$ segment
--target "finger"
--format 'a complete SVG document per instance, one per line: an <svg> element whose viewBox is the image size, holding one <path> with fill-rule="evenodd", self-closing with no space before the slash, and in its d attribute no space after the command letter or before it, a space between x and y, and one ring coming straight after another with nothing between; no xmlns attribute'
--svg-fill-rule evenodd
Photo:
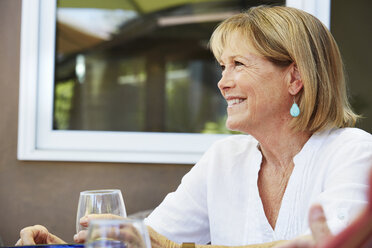
<svg viewBox="0 0 372 248"><path fill-rule="evenodd" d="M16 242L15 246L23 246L22 239L20 239Z"/></svg>
<svg viewBox="0 0 372 248"><path fill-rule="evenodd" d="M47 244L65 244L67 243L58 237L50 233L49 234L47 240Z"/></svg>
<svg viewBox="0 0 372 248"><path fill-rule="evenodd" d="M120 240L124 240L127 245L128 243L128 247L130 248L133 247L140 248L144 248L145 246L145 242L143 238L137 230L133 227L127 227L123 229L120 229L120 233L118 239Z"/></svg>
<svg viewBox="0 0 372 248"><path fill-rule="evenodd" d="M139 238L132 230L128 229L120 229L120 233L116 235L118 239L125 240L128 242L136 242Z"/></svg>
<svg viewBox="0 0 372 248"><path fill-rule="evenodd" d="M327 224L325 214L323 208L319 205L314 205L310 208L309 217L309 223L311 231L315 241L315 243L318 243L328 238L332 235L330 230Z"/></svg>
<svg viewBox="0 0 372 248"><path fill-rule="evenodd" d="M87 230L83 230L78 233L73 236L74 242L79 243L84 243L86 239L87 235Z"/></svg>
<svg viewBox="0 0 372 248"><path fill-rule="evenodd" d="M138 231L133 225L129 224L125 224L123 225L107 227L100 229L95 229L91 231L90 236L89 238L95 240L93 239L98 239L104 237L109 239L120 240L124 240L129 243L129 242L133 242L138 243L140 239L142 241L142 237ZM79 232L75 239L80 241L84 236L83 232ZM86 233L88 236L87 232Z"/></svg>
<svg viewBox="0 0 372 248"><path fill-rule="evenodd" d="M90 221L94 219L125 219L122 217L117 215L109 214L90 214L83 217L79 220L80 225L84 227L88 227Z"/></svg>
<svg viewBox="0 0 372 248"><path fill-rule="evenodd" d="M42 231L40 236L40 231L41 227L39 226L30 226L32 227L27 227L22 229L20 232L20 238L22 241L23 245L36 245L35 240L36 237L41 236L42 236Z"/></svg>
<svg viewBox="0 0 372 248"><path fill-rule="evenodd" d="M125 225L120 228L119 238L123 239L121 240L125 240L128 242L142 242L143 239L141 235L137 229L132 225L128 224L129 225Z"/></svg>

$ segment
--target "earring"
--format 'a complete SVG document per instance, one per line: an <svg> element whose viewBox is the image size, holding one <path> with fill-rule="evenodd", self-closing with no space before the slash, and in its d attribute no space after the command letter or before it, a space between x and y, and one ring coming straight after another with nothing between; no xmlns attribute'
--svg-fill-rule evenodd
<svg viewBox="0 0 372 248"><path fill-rule="evenodd" d="M293 102L294 102L290 110L290 113L292 117L296 117L299 116L300 112L300 110L298 106L295 101L295 97L293 97Z"/></svg>

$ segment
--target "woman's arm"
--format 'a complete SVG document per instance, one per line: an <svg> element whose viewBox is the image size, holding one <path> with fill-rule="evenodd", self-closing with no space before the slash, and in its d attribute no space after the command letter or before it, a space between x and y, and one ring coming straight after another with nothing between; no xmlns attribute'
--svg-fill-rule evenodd
<svg viewBox="0 0 372 248"><path fill-rule="evenodd" d="M50 233L49 232L46 227L39 225L35 225L29 227L23 228L20 232L20 238L15 245L18 246L30 245L45 244L62 244L67 243L58 237Z"/></svg>

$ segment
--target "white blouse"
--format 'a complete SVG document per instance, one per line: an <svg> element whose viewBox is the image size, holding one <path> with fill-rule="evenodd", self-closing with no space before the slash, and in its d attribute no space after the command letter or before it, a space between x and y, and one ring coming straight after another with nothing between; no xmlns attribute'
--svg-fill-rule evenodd
<svg viewBox="0 0 372 248"><path fill-rule="evenodd" d="M176 242L194 242L200 244L205 244L209 242L216 245L247 245L293 238L300 235L309 234L308 219L307 215L311 204L320 203L325 210L328 223L332 231L336 233L345 227L367 202L366 197L368 171L372 166L372 135L356 128L342 128L329 130L314 134L294 158L295 165L283 197L274 231L266 217L258 190L257 183L262 157L261 153L258 149L258 141L249 135L235 135L216 142L204 155L198 163L183 177L182 182L176 191L167 195L164 200L144 222L159 233Z"/></svg>

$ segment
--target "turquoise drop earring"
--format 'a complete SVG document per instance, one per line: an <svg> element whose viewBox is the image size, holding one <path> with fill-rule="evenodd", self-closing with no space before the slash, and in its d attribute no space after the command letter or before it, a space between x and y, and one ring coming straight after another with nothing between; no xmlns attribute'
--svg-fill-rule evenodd
<svg viewBox="0 0 372 248"><path fill-rule="evenodd" d="M294 102L290 110L290 113L292 117L296 117L299 116L300 112L300 110L298 106L295 101L295 97L293 101L294 101Z"/></svg>

